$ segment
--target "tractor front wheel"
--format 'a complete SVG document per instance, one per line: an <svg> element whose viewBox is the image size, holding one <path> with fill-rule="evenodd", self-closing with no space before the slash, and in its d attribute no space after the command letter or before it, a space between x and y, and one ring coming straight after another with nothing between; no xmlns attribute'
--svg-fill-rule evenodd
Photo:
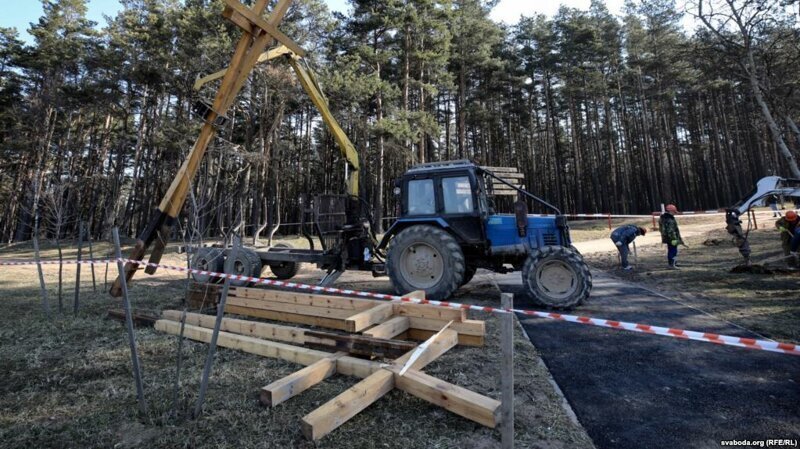
<svg viewBox="0 0 800 449"><path fill-rule="evenodd" d="M592 278L588 267L578 252L571 248L556 246L546 246L535 250L530 254L522 269L522 277L524 289L534 301L546 306L559 309L569 309L579 305L589 296L592 285Z"/></svg>
<svg viewBox="0 0 800 449"><path fill-rule="evenodd" d="M416 290L425 290L427 299L442 300L447 298L462 285L466 268L464 256L460 246L453 236L438 227L427 225L416 225L403 230L393 238L387 257L387 270L395 290L401 295Z"/></svg>

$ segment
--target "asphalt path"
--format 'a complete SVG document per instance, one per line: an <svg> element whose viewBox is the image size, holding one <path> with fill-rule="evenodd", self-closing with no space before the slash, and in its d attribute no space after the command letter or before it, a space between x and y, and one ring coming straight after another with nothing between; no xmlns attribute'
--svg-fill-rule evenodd
<svg viewBox="0 0 800 449"><path fill-rule="evenodd" d="M722 440L735 440L800 439L800 357L570 323L519 316L523 327L536 347L581 423L599 448L632 449L655 448L720 448ZM745 337L760 337L732 324L650 291L593 270L594 284L591 299L574 312L580 315ZM493 277L504 292L520 293L518 274ZM517 308L536 308L520 295L515 295Z"/></svg>

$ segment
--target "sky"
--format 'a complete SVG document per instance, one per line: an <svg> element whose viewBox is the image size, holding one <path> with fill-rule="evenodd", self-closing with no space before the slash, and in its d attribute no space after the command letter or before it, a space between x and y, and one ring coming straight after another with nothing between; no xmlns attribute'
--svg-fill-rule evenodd
<svg viewBox="0 0 800 449"><path fill-rule="evenodd" d="M536 13L541 13L551 17L557 12L561 4L585 10L589 8L590 0L551 0L547 1L533 0L501 0L490 15L494 20L510 24L516 23L521 15L531 16ZM0 0L0 27L16 27L19 31L22 39L29 43L31 39L26 31L32 22L37 22L42 12L41 3L37 0ZM121 7L118 0L89 0L88 18L102 25L105 23L103 15L113 16ZM347 0L325 0L332 10L347 13ZM611 14L620 14L625 0L606 0L606 4ZM676 2L681 5L683 1ZM685 26L689 24L685 22Z"/></svg>

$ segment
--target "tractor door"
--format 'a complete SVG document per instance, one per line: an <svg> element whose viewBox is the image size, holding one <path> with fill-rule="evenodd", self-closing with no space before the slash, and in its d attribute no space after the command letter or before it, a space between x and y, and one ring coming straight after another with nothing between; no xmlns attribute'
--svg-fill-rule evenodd
<svg viewBox="0 0 800 449"><path fill-rule="evenodd" d="M463 243L467 245L481 246L485 244L485 233L482 216L486 214L486 207L485 202L481 202L480 188L476 177L470 172L452 173L442 173L438 178L442 219L446 221L453 231L463 239Z"/></svg>

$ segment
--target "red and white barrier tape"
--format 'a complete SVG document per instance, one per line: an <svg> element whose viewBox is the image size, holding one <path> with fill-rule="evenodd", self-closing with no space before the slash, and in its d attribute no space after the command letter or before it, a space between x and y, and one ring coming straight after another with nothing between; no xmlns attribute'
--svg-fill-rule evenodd
<svg viewBox="0 0 800 449"><path fill-rule="evenodd" d="M60 264L67 265L79 264L98 265L112 263L116 263L117 259L107 259L103 260L65 260L61 261L55 260L43 260L38 262L34 261L16 261L12 260L8 261L0 261L0 266L14 266L35 265L39 264L46 265L56 265Z"/></svg>
<svg viewBox="0 0 800 449"><path fill-rule="evenodd" d="M597 318L531 310L501 308L463 304L454 302L419 299L386 294L306 284L200 270L177 266L152 263L123 258L119 259L92 261L72 261L68 263L101 264L120 261L122 262L220 278L227 278L261 284L296 289L372 298L394 302L404 302L430 305L455 309L472 310L493 313L513 313L559 321L563 321L675 338L693 340L738 347L795 355L800 355L800 346L794 344L693 331ZM36 265L36 261L14 261L4 262L0 261L0 265ZM58 261L47 261L41 263L58 263Z"/></svg>

